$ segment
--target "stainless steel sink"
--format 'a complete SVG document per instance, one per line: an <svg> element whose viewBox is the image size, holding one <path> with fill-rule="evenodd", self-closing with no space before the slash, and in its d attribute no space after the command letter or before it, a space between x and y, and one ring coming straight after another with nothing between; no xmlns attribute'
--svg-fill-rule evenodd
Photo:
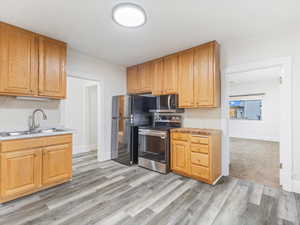
<svg viewBox="0 0 300 225"><path fill-rule="evenodd" d="M50 128L48 129L42 129L38 131L41 133L49 133L58 132L62 132L66 130L54 128Z"/></svg>
<svg viewBox="0 0 300 225"><path fill-rule="evenodd" d="M3 137L18 136L28 135L42 133L47 133L62 132L67 130L54 128L49 128L47 129L32 130L22 131L5 132L1 132L0 135L0 137Z"/></svg>

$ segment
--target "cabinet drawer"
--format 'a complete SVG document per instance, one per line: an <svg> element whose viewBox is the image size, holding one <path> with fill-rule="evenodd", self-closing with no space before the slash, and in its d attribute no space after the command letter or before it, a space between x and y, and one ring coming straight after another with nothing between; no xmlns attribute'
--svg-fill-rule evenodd
<svg viewBox="0 0 300 225"><path fill-rule="evenodd" d="M200 144L191 144L191 151L194 152L203 153L208 154L209 150L209 149L208 145Z"/></svg>
<svg viewBox="0 0 300 225"><path fill-rule="evenodd" d="M173 139L187 141L188 139L188 134L184 133L173 133L172 136Z"/></svg>
<svg viewBox="0 0 300 225"><path fill-rule="evenodd" d="M191 172L192 176L196 177L197 178L201 178L209 180L210 177L209 168L201 166L191 165Z"/></svg>
<svg viewBox="0 0 300 225"><path fill-rule="evenodd" d="M202 144L206 144L206 146L209 142L208 137L197 135L190 135L190 139L192 143Z"/></svg>
<svg viewBox="0 0 300 225"><path fill-rule="evenodd" d="M197 153L191 152L191 160L192 164L194 164L208 167L209 165L209 156L207 154Z"/></svg>
<svg viewBox="0 0 300 225"><path fill-rule="evenodd" d="M51 136L44 139L44 141L45 139L44 146L56 145L70 143L72 142L72 135L62 135L58 136Z"/></svg>
<svg viewBox="0 0 300 225"><path fill-rule="evenodd" d="M26 149L31 149L35 148L42 147L44 142L42 138L38 138L34 139L23 139L15 140L3 141L1 144L1 152L8 152L21 150Z"/></svg>

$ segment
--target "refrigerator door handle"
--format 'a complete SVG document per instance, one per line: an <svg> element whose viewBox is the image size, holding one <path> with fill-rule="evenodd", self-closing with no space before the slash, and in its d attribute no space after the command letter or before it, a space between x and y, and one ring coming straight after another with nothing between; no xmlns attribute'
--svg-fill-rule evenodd
<svg viewBox="0 0 300 225"><path fill-rule="evenodd" d="M132 113L130 116L130 123L133 124L134 122L134 117Z"/></svg>

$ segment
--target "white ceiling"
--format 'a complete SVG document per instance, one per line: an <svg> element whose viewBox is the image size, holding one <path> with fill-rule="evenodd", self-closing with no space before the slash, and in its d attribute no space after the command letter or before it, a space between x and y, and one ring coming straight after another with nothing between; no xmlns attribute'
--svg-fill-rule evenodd
<svg viewBox="0 0 300 225"><path fill-rule="evenodd" d="M135 64L212 40L225 41L225 40L273 35L299 30L300 18L300 0L294 0L132 0L124 0L139 4L147 11L148 21L145 26L135 29L126 29L115 24L111 18L111 10L119 0L0 0L0 20L20 26L67 42L71 47L92 56L104 59L118 64L129 65Z"/></svg>

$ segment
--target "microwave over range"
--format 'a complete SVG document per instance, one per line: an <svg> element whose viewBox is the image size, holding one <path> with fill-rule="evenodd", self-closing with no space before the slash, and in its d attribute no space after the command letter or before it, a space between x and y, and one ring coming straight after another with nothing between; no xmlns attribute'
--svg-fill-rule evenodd
<svg viewBox="0 0 300 225"><path fill-rule="evenodd" d="M149 111L151 112L170 113L179 113L184 112L184 109L178 108L178 95L172 94L170 95L165 95L157 96L156 99L156 109L153 109Z"/></svg>

